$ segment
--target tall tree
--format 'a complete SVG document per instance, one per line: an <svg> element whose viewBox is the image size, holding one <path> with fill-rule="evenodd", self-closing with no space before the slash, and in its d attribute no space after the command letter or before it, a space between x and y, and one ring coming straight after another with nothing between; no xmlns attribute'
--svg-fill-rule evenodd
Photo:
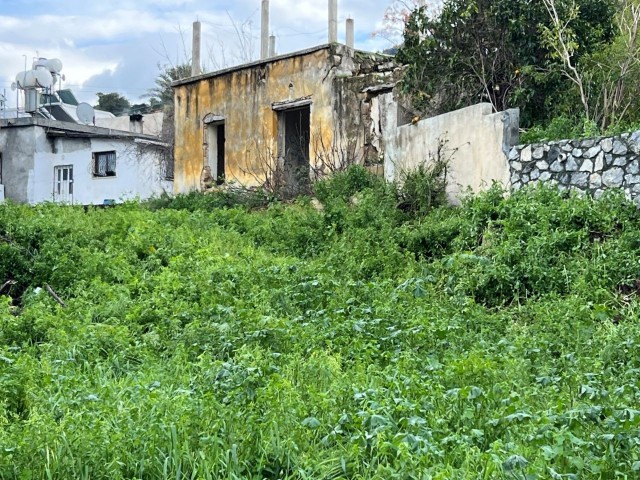
<svg viewBox="0 0 640 480"><path fill-rule="evenodd" d="M552 26L549 14L542 1L518 0L444 0L440 15L432 19L423 7L416 9L408 20L404 34L404 43L397 58L408 65L402 85L406 93L410 94L415 106L430 113L440 113L483 101L491 102L497 111L516 106L521 108L523 124L529 124L539 121L549 115L560 94L570 88L562 78L558 60L553 58L541 34L543 28ZM568 19L568 25L575 36L575 60L613 39L614 32L615 0L556 0L564 13L575 3L580 14Z"/></svg>
<svg viewBox="0 0 640 480"><path fill-rule="evenodd" d="M118 116L129 111L130 103L127 98L115 92L105 94L106 93L101 93L97 93L98 98L98 102L96 106L97 109L110 112L115 115Z"/></svg>
<svg viewBox="0 0 640 480"><path fill-rule="evenodd" d="M161 106L164 111L161 136L162 140L168 145L164 151L162 157L163 166L167 178L173 178L175 126L174 119L174 97L172 85L173 82L191 76L191 67L190 63L186 62L175 66L164 66L158 65L160 73L155 80L155 86L148 90L144 97L150 98L150 103L152 107L156 107Z"/></svg>
<svg viewBox="0 0 640 480"><path fill-rule="evenodd" d="M155 86L148 90L144 96L147 97L158 100L166 107L173 107L173 91L171 84L175 81L191 76L191 64L186 62L175 66L163 65L158 65L160 72L155 80Z"/></svg>
<svg viewBox="0 0 640 480"><path fill-rule="evenodd" d="M574 6L564 15L559 12L557 0L543 0L551 21L551 27L542 26L543 40L550 50L553 57L559 61L561 74L572 83L582 106L582 116L603 130L613 126L631 122L636 122L640 113L639 89L637 79L640 74L640 2L636 0L620 0L615 18L616 35L613 41L592 52L578 58L575 53L580 46L576 41L575 33L566 19L579 17L582 13Z"/></svg>

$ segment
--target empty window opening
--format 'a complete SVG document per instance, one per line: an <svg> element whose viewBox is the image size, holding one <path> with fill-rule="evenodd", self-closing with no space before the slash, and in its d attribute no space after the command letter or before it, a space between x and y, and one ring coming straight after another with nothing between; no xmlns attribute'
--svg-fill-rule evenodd
<svg viewBox="0 0 640 480"><path fill-rule="evenodd" d="M174 180L174 175L175 163L172 149L166 148L161 151L161 167L164 180Z"/></svg>
<svg viewBox="0 0 640 480"><path fill-rule="evenodd" d="M97 152L93 153L93 173L94 177L110 177L116 175L116 151L111 151L109 152Z"/></svg>
<svg viewBox="0 0 640 480"><path fill-rule="evenodd" d="M283 110L279 114L279 155L282 161L283 175L287 192L294 196L308 187L310 170L310 106L306 105L302 107Z"/></svg>
<svg viewBox="0 0 640 480"><path fill-rule="evenodd" d="M211 174L218 185L224 183L225 177L225 126L224 122L220 122L216 123L210 123L206 125L207 133L207 163L211 170Z"/></svg>

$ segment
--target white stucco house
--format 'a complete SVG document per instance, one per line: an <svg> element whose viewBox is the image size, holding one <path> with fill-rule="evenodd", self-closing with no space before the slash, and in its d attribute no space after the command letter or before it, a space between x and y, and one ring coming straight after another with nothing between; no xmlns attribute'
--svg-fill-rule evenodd
<svg viewBox="0 0 640 480"><path fill-rule="evenodd" d="M34 204L48 201L87 205L110 204L133 198L143 199L166 192L172 192L173 186L172 160L167 157L167 145L161 142L158 137L141 133L62 121L33 115L26 118L0 119L0 199L5 198L17 202Z"/></svg>
<svg viewBox="0 0 640 480"><path fill-rule="evenodd" d="M0 102L0 202L6 199L23 203L55 202L86 205L110 204L134 198L144 199L173 190L173 168L172 147L161 141L163 113L146 115L136 114L116 117L111 113L95 109L88 104L79 102L71 90L60 88L62 63L59 59L39 58L33 61L32 69L17 73L15 84L24 101L22 110L18 109L20 94L16 98L16 110L7 110L4 96Z"/></svg>

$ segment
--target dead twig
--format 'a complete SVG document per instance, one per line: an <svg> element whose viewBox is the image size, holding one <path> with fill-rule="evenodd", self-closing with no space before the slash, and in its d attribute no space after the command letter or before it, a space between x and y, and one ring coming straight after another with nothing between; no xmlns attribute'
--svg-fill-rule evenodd
<svg viewBox="0 0 640 480"><path fill-rule="evenodd" d="M49 284L44 284L45 288L52 298L59 304L63 307L67 307L65 303L56 293L50 286Z"/></svg>
<svg viewBox="0 0 640 480"><path fill-rule="evenodd" d="M0 287L0 294L6 287L11 286L16 284L18 283L14 280L8 280L1 286Z"/></svg>

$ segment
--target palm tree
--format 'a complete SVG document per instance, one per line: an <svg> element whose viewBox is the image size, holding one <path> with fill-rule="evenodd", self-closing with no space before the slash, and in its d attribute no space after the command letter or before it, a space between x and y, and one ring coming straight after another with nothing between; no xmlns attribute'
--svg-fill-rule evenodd
<svg viewBox="0 0 640 480"><path fill-rule="evenodd" d="M147 91L147 93L143 96L146 98L154 98L159 99L160 102L165 108L173 106L173 91L171 84L174 82L191 76L191 63L183 63L175 66L163 65L157 65L161 72L155 80L155 86Z"/></svg>

